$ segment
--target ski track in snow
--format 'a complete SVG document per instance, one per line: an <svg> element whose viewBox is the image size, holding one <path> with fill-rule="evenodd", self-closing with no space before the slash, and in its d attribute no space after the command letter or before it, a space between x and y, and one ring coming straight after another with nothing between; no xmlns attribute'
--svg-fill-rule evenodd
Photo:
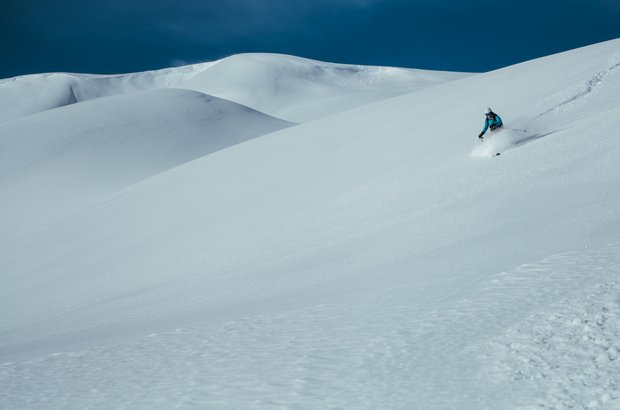
<svg viewBox="0 0 620 410"><path fill-rule="evenodd" d="M449 295L431 306L423 304L423 291L412 284L387 291L378 298L340 305L328 304L271 315L249 316L208 327L183 328L113 345L104 345L75 352L59 352L28 361L0 364L0 408L15 409L47 408L188 409L410 409L420 405L435 409L594 408L614 409L620 406L619 376L620 372L620 284L615 279L620 273L620 242L598 250L563 253L520 266L511 271L494 274L468 292L457 290L463 297L457 300Z"/></svg>
<svg viewBox="0 0 620 410"><path fill-rule="evenodd" d="M585 98L597 91L608 77L618 74L620 66L620 55L610 58L608 67L598 72L589 79L561 91L548 98L542 100L539 104L552 106L528 121L530 130L523 130L506 127L496 132L489 131L485 136L484 143L478 144L469 154L474 157L493 157L498 153L502 153L559 132L564 131L563 129L548 129L545 124L544 117L552 113L558 114L569 109L574 109L576 103L583 102ZM559 99L559 102L553 101Z"/></svg>
<svg viewBox="0 0 620 410"><path fill-rule="evenodd" d="M606 77L619 68L620 68L620 56L619 56L612 59L610 65L607 69L600 71L590 79L579 85L579 89L574 93L571 89L566 91L571 95L542 113L535 118L540 118L552 112L558 112L566 107L588 95L600 87Z"/></svg>

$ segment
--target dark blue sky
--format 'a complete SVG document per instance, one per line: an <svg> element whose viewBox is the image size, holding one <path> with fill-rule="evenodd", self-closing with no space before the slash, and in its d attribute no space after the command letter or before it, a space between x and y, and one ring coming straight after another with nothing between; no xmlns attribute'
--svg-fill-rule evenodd
<svg viewBox="0 0 620 410"><path fill-rule="evenodd" d="M30 73L57 71L101 73L124 73L217 59L232 54L243 52L277 52L336 62L464 71L486 71L549 54L620 37L620 0L502 1L480 0L465 1L451 0L205 0L201 1L167 0L56 0L5 0L0 16L0 78Z"/></svg>

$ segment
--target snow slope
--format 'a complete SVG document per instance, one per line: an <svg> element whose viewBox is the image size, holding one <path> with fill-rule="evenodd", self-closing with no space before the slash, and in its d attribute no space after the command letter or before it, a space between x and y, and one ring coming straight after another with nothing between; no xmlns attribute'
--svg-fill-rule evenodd
<svg viewBox="0 0 620 410"><path fill-rule="evenodd" d="M620 39L427 88L261 136L204 156L133 184L79 213L0 238L0 362L0 404L10 408L215 408L219 409L334 408L401 409L619 408L620 404L620 303L620 175L618 128L620 113ZM507 127L480 145L476 140L488 104L502 116ZM23 190L40 188L24 183Z"/></svg>
<svg viewBox="0 0 620 410"><path fill-rule="evenodd" d="M217 61L153 71L120 75L95 75L56 73L22 76L0 81L0 123L35 113L91 99L151 89L170 88L182 88L201 92L239 103L276 117L295 122L303 122L393 96L421 89L444 82L462 78L468 74L383 67L357 66L319 62L292 56L271 54L240 54Z"/></svg>
<svg viewBox="0 0 620 410"><path fill-rule="evenodd" d="M322 62L284 55L262 54L244 54L230 57L222 60L207 70L196 75L186 82L183 86L192 89L198 90L243 104L274 116L295 122L305 122L380 100L466 77L466 73L443 72L386 67L335 64Z"/></svg>
<svg viewBox="0 0 620 410"><path fill-rule="evenodd" d="M37 114L0 125L0 190L3 200L1 206L0 237L10 232L25 231L101 201L114 192L161 172L213 152L258 136L293 125L234 103L193 91L173 89L159 89L96 99Z"/></svg>
<svg viewBox="0 0 620 410"><path fill-rule="evenodd" d="M0 123L37 113L92 99L153 89L172 87L176 88L189 76L202 67L206 68L210 64L205 64L201 66L190 66L150 72L121 75L98 75L59 73L38 74L22 76L0 80Z"/></svg>

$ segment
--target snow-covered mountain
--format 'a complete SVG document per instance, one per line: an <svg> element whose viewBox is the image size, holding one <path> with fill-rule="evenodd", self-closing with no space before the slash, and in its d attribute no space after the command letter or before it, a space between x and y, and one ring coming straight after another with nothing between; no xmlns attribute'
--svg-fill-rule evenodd
<svg viewBox="0 0 620 410"><path fill-rule="evenodd" d="M618 408L620 404L620 137L620 39L448 82L441 72L432 86L350 108L341 104L298 126L199 93L209 92L284 119L308 101L307 116L323 105L309 96L314 85L272 77L256 88L240 82L238 89L158 90L99 99L12 120L0 126L0 152L7 149L0 181L0 194L12 200L0 204L4 230L0 242L0 364L0 405L9 408L108 408L319 409L328 408L403 409ZM215 147L196 135L212 126L212 107L220 108L233 119L207 139L234 134L225 127L241 124L249 132L236 141ZM476 140L488 105L503 117L505 128L481 143ZM255 61L276 67L289 57L260 55L248 60L229 58L234 71L256 73ZM59 192L55 200L76 208L70 213L48 213L48 199L31 197L45 191ZM105 175L103 163L121 167L118 175ZM167 143L178 127L184 128L183 138ZM228 71L210 72L228 85ZM209 84L200 73L185 81ZM331 90L334 101L352 96ZM386 82L384 97L398 94ZM98 123L97 139L86 132ZM157 150L144 151L154 137ZM166 127L169 117L183 126ZM73 122L81 132L69 134Z"/></svg>
<svg viewBox="0 0 620 410"><path fill-rule="evenodd" d="M193 90L230 100L276 117L295 122L304 122L386 98L421 89L444 82L462 78L468 74L385 67L357 66L321 62L292 56L269 54L240 54L216 61L161 70L121 75L94 75L59 73L40 74L17 77L0 81L0 123L32 114L92 99L153 89L178 88Z"/></svg>
<svg viewBox="0 0 620 410"><path fill-rule="evenodd" d="M241 105L197 92L177 89L156 89L95 99L28 116L0 125L0 187L3 193L2 216L0 223L0 237L10 232L25 231L97 203L119 190L156 174L216 151L261 135L288 127L293 124L263 114Z"/></svg>

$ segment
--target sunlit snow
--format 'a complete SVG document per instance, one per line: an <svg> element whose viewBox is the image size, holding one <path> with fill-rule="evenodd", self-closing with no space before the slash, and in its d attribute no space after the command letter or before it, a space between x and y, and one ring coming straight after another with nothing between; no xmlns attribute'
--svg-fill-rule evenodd
<svg viewBox="0 0 620 410"><path fill-rule="evenodd" d="M117 77L85 99L74 92L99 76L55 74L0 81L0 107L16 107L0 123L0 405L8 409L173 409L449 409L620 408L620 39L480 74L469 75L374 67L341 66L278 55L239 55L214 63ZM477 141L488 105L503 117L505 128ZM63 81L78 82L71 98Z"/></svg>

